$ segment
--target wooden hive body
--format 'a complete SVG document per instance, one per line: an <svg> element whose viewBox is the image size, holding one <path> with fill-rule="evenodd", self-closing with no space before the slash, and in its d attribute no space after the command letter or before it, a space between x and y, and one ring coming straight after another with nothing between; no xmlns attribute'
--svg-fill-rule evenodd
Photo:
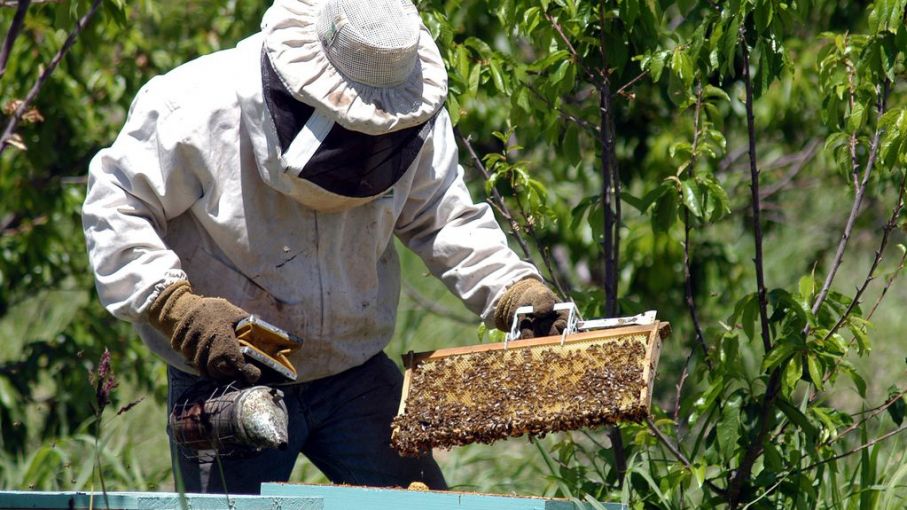
<svg viewBox="0 0 907 510"><path fill-rule="evenodd" d="M668 322L570 334L563 340L558 336L491 344L475 345L404 355L405 377L400 409L394 423L392 443L403 455L415 455L435 447L449 447L477 442L489 443L495 440L527 434L536 435L614 423L618 421L641 421L648 415L654 378L662 340L670 330Z"/></svg>

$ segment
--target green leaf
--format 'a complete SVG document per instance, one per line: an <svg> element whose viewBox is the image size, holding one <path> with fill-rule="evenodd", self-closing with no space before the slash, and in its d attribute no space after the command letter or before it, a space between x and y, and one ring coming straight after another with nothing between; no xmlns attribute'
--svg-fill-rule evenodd
<svg viewBox="0 0 907 510"><path fill-rule="evenodd" d="M555 70L551 75L549 79L551 84L555 85L562 81L566 75L569 67L574 65L569 59L561 62Z"/></svg>
<svg viewBox="0 0 907 510"><path fill-rule="evenodd" d="M580 135L578 126L576 124L570 123L564 133L562 146L563 152L570 164L575 165L579 164L582 160L582 156L580 151L579 140Z"/></svg>
<svg viewBox="0 0 907 510"><path fill-rule="evenodd" d="M468 82L468 94L474 97L477 93L480 81L481 71L481 65L473 65L469 73Z"/></svg>
<svg viewBox="0 0 907 510"><path fill-rule="evenodd" d="M773 11L773 2L770 0L759 0L753 12L756 24L757 31L763 32L767 30L771 23L774 12Z"/></svg>
<svg viewBox="0 0 907 510"><path fill-rule="evenodd" d="M675 222L677 217L678 199L677 193L671 188L671 192L665 192L660 194L655 203L652 215L652 221L653 229L657 232L666 232L672 227Z"/></svg>
<svg viewBox="0 0 907 510"><path fill-rule="evenodd" d="M508 92L501 70L499 61L493 59L489 62L488 67L495 87L499 92L506 93Z"/></svg>
<svg viewBox="0 0 907 510"><path fill-rule="evenodd" d="M858 103L855 103L847 119L847 129L851 132L857 132L864 124L866 117L866 111L862 104Z"/></svg>
<svg viewBox="0 0 907 510"><path fill-rule="evenodd" d="M813 355L806 355L807 362L807 366L810 377L813 383L819 391L823 391L823 372L819 360Z"/></svg>
<svg viewBox="0 0 907 510"><path fill-rule="evenodd" d="M455 94L449 94L447 100L447 107L451 122L453 126L457 125L460 118L460 104Z"/></svg>
<svg viewBox="0 0 907 510"><path fill-rule="evenodd" d="M756 319L759 313L759 303L758 298L753 294L743 309L742 319L741 317L744 332L751 342L756 338L755 327Z"/></svg>
<svg viewBox="0 0 907 510"><path fill-rule="evenodd" d="M839 366L839 370L844 372L850 377L856 388L859 395L865 399L866 395L867 384L864 379L853 367L853 366L846 362L842 362Z"/></svg>
<svg viewBox="0 0 907 510"><path fill-rule="evenodd" d="M702 218L702 208L701 206L702 198L697 185L689 180L686 180L681 182L683 201L686 208L697 218Z"/></svg>
<svg viewBox="0 0 907 510"><path fill-rule="evenodd" d="M694 477L697 482L699 488L701 488L704 482L705 478L706 469L706 465L699 463L693 464L691 471Z"/></svg>
<svg viewBox="0 0 907 510"><path fill-rule="evenodd" d="M796 346L790 343L778 341L773 347L767 356L763 359L762 370L767 371L777 366L779 366L792 357L797 350Z"/></svg>
<svg viewBox="0 0 907 510"><path fill-rule="evenodd" d="M667 58L671 53L667 51L655 53L648 62L648 69L654 83L659 81L666 63Z"/></svg>
<svg viewBox="0 0 907 510"><path fill-rule="evenodd" d="M707 195L705 216L708 221L713 222L717 221L731 213L729 198L725 190L711 174L698 174L696 178L697 182L707 190Z"/></svg>
<svg viewBox="0 0 907 510"><path fill-rule="evenodd" d="M707 99L711 99L715 98L720 99L726 102L730 102L730 98L726 92L722 89L712 85L706 84L703 88L702 95L704 100Z"/></svg>
<svg viewBox="0 0 907 510"><path fill-rule="evenodd" d="M737 442L739 438L740 418L740 411L741 399L737 396L727 400L723 407L720 420L717 426L717 436L720 447L727 457L731 456L736 448Z"/></svg>
<svg viewBox="0 0 907 510"><path fill-rule="evenodd" d="M785 393L788 394L795 388L802 375L803 371L802 356L799 354L791 357L784 371L783 377L783 385L786 389Z"/></svg>
<svg viewBox="0 0 907 510"><path fill-rule="evenodd" d="M674 73L681 82L686 90L692 87L694 77L693 70L693 63L686 51L685 52L681 46L674 49L671 61L671 68Z"/></svg>
<svg viewBox="0 0 907 510"><path fill-rule="evenodd" d="M815 427L803 413L789 402L786 398L777 398L776 403L777 407L784 413L786 417L802 431L806 434L810 441L814 441L817 434L817 431Z"/></svg>
<svg viewBox="0 0 907 510"><path fill-rule="evenodd" d="M811 275L806 275L800 278L798 286L799 293L799 297L802 303L811 303L813 299L815 291L815 278Z"/></svg>

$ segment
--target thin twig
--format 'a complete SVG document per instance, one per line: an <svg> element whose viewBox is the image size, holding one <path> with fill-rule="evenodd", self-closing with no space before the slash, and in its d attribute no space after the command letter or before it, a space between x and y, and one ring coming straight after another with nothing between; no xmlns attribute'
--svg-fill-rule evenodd
<svg viewBox="0 0 907 510"><path fill-rule="evenodd" d="M843 314L839 318L835 324L826 334L823 339L823 342L828 340L849 318L853 311L859 303L862 296L870 284L875 278L874 274L883 257L883 254L889 240L891 232L897 227L897 221L900 214L904 207L905 193L905 186L907 186L907 171L902 177L899 191L898 200L887 223L883 228L883 232L879 247L876 251L872 262L865 278Z"/></svg>
<svg viewBox="0 0 907 510"><path fill-rule="evenodd" d="M491 203L508 222L511 228L511 232L523 251L525 260L530 261L533 259L528 245L522 237L518 234L520 227L503 198L496 188L492 187L492 192ZM467 150L476 168L483 176L486 181L490 178L490 174L472 146L469 138L463 136L458 129L455 129L455 133L458 139Z"/></svg>
<svg viewBox="0 0 907 510"><path fill-rule="evenodd" d="M774 161L764 166L765 168L780 167L791 165L790 169L781 179L766 186L761 189L761 200L766 200L779 191L787 186L793 180L812 158L817 152L820 142L818 138L812 138L803 150L793 154L779 157Z"/></svg>
<svg viewBox="0 0 907 510"><path fill-rule="evenodd" d="M9 145L9 141L20 119L30 104L36 97L43 86L62 59L75 43L76 39L86 26L99 7L102 0L94 0L86 14L81 17L67 37L62 46L48 64L26 96L12 114L0 139L0 155Z"/></svg>
<svg viewBox="0 0 907 510"><path fill-rule="evenodd" d="M907 250L905 250L900 259L894 271L886 279L885 284L875 302L866 316L867 320L871 319L881 302L886 296L895 279L900 275L905 266L905 262L907 262Z"/></svg>
<svg viewBox="0 0 907 510"><path fill-rule="evenodd" d="M3 47L0 50L0 77L4 76L14 43L21 31L27 10L32 0L22 0L16 3L17 8L4 41Z"/></svg>
<svg viewBox="0 0 907 510"><path fill-rule="evenodd" d="M740 148L728 153L719 163L718 172L719 173L727 171L739 161L749 150L745 147Z"/></svg>
<svg viewBox="0 0 907 510"><path fill-rule="evenodd" d="M679 461L688 469L692 471L693 469L693 465L689 460L680 450L678 446L673 444L670 440L656 425L650 415L645 419L650 430L656 437L671 453ZM704 480L705 484L709 486L710 489L719 494L724 494L725 490L716 486L709 480Z"/></svg>
<svg viewBox="0 0 907 510"><path fill-rule="evenodd" d="M883 252L887 244L890 233L896 226L896 220L904 206L905 187L907 189L907 172L905 172L900 183L898 200L887 223L883 228L883 233L879 248L877 249L869 271L853 300L828 335L824 337L823 342L839 329L845 319L852 311L858 303L862 294L874 278L873 274L881 261ZM886 284L866 318L866 321L870 319L901 269L907 258L907 251L900 259L897 270L886 280ZM837 373L838 368L844 361L844 357L839 357L832 368L823 377L823 384L827 383L831 378L833 374ZM814 386L808 401L813 402L820 394ZM848 349L856 342L856 335L848 342Z"/></svg>
<svg viewBox="0 0 907 510"><path fill-rule="evenodd" d="M697 342L702 349L705 362L709 370L714 369L708 354L708 349L704 338L704 334L699 320L698 313L694 298L693 285L693 279L689 247L691 230L690 223L690 210L684 207L684 260L685 294L686 303L693 323ZM702 86L701 81L697 84L696 95L696 103L694 115L694 132L691 147L691 159L688 167L690 176L692 179L697 158L697 150L700 138L701 126L702 94ZM678 396L679 398L680 387L678 387ZM688 364L691 357L687 357Z"/></svg>
<svg viewBox="0 0 907 510"><path fill-rule="evenodd" d="M536 97L545 102L548 107L554 110L562 117L567 120L575 123L593 135L598 137L600 128L584 120L561 108L556 107L550 100L529 84L525 84L525 85L529 91L533 93Z"/></svg>
<svg viewBox="0 0 907 510"><path fill-rule="evenodd" d="M862 178L857 186L853 203L840 240L829 272L817 296L812 308L812 313L816 314L825 300L830 290L833 281L842 262L844 253L864 198L870 177L876 160L882 128L877 127L871 143L870 155L864 168ZM885 110L888 91L888 81L886 80L879 91L877 108L879 119L884 114ZM856 157L856 150L854 141L851 148L852 154L852 168L855 176L858 172L859 165ZM856 138L855 132L852 138ZM808 325L805 331L808 332Z"/></svg>
<svg viewBox="0 0 907 510"><path fill-rule="evenodd" d="M872 419L880 414L902 399L907 394L907 390L903 390L893 395L887 400L875 408L864 411L859 415L865 415L860 421L855 423L838 433L835 438L830 438L823 443L827 445L832 443L844 437L844 436L857 429L870 419Z"/></svg>
<svg viewBox="0 0 907 510"><path fill-rule="evenodd" d="M600 77L597 77L583 64L582 59L556 19L545 11L544 15L566 46L571 56L571 60L575 63L582 73L594 84L600 86L599 78L607 80L607 68L603 68L599 73Z"/></svg>
<svg viewBox="0 0 907 510"><path fill-rule="evenodd" d="M675 423L676 433L679 438L679 415L683 386L689 374L689 365L693 355L695 353L695 349L691 348L689 353L686 359L680 376L678 382L675 387L676 389L673 411L673 419Z"/></svg>
<svg viewBox="0 0 907 510"><path fill-rule="evenodd" d="M677 446L673 444L655 424L651 417L647 417L646 421L649 428L658 439L688 470L693 468L692 464L680 450Z"/></svg>
<svg viewBox="0 0 907 510"><path fill-rule="evenodd" d="M771 486L757 498L749 503L745 508L747 508L752 504L766 497L792 475L801 473L817 467L824 464L838 460L873 446L878 443L907 429L907 423L885 434L865 443L843 453L814 463L802 468L792 469L782 472L777 475L778 481Z"/></svg>
<svg viewBox="0 0 907 510"><path fill-rule="evenodd" d="M441 305L437 301L430 299L423 295L411 284L404 280L402 287L403 293L418 306L434 314L461 324L475 325L475 319L472 317L468 317L455 311Z"/></svg>
<svg viewBox="0 0 907 510"><path fill-rule="evenodd" d="M649 72L643 71L629 81L618 89L613 95L616 96L623 96L626 90L634 85L643 78L647 76Z"/></svg>
<svg viewBox="0 0 907 510"><path fill-rule="evenodd" d="M861 451L889 438L907 429L907 424L903 424L896 429L890 431L865 443L851 449L845 452L829 458L816 462L805 467L794 470L787 474L797 474L814 468L819 466L848 456Z"/></svg>
<svg viewBox="0 0 907 510"><path fill-rule="evenodd" d="M517 203L517 207L525 225L525 230L534 241L545 266L560 296L564 299L568 298L570 294L561 284L558 274L552 261L550 256L550 252L540 238L534 225L534 221L526 210L524 204L517 193L514 197Z"/></svg>

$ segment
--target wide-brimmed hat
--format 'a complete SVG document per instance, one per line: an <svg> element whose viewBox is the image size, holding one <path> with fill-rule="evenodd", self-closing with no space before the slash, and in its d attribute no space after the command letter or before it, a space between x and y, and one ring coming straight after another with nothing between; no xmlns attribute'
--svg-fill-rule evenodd
<svg viewBox="0 0 907 510"><path fill-rule="evenodd" d="M447 74L439 50L410 0L276 0L263 17L264 50L285 87L297 99L316 108L347 129L375 135L415 126L429 120L442 106L447 94Z"/></svg>

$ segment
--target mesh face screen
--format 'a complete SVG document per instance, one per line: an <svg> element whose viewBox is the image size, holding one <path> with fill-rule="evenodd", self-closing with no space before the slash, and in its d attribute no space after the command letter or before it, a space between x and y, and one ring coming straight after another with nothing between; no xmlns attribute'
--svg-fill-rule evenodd
<svg viewBox="0 0 907 510"><path fill-rule="evenodd" d="M387 87L399 85L408 78L418 58L417 49L421 23L417 10L410 2L398 0L330 0L325 3L316 23L316 29L331 62L339 71L353 81L375 87Z"/></svg>
<svg viewBox="0 0 907 510"><path fill-rule="evenodd" d="M360 42L369 44L378 48L408 48L417 42L419 28L415 7L410 3L397 0L371 0L367 2L344 2L341 8L353 29L354 38Z"/></svg>
<svg viewBox="0 0 907 510"><path fill-rule="evenodd" d="M642 331L632 335L592 338L574 342L459 354L420 362L412 372L404 412L394 420L394 446L404 455L414 455L434 447L447 447L477 442L489 443L498 439L526 434L536 435L612 423L619 420L640 421L648 412L646 369L649 337L658 337Z"/></svg>

